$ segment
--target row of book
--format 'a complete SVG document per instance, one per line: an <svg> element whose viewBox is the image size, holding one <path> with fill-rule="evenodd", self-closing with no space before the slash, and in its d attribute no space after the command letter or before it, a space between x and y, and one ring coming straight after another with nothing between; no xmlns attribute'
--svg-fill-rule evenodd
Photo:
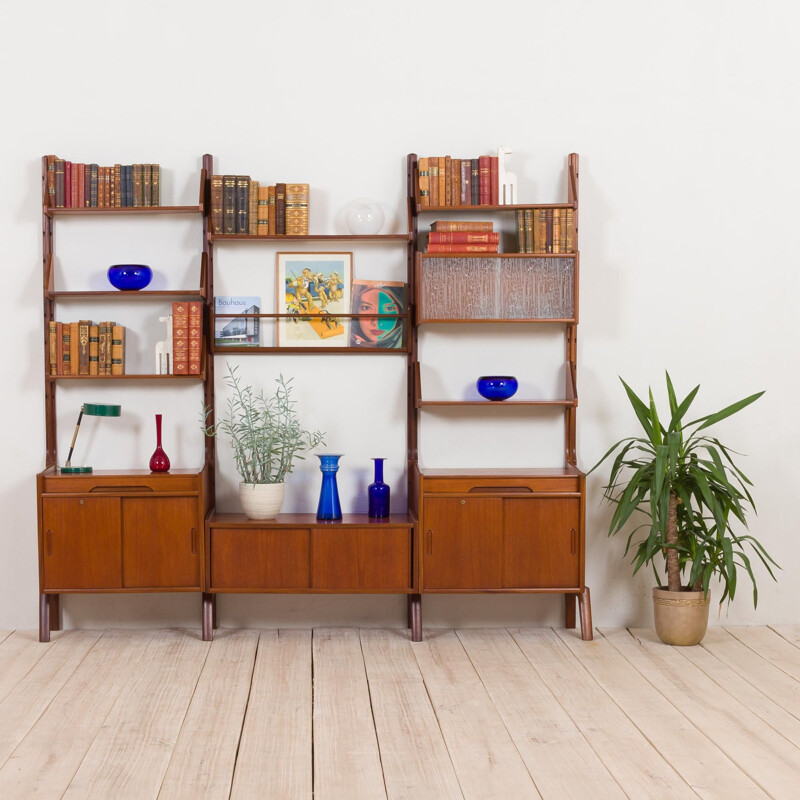
<svg viewBox="0 0 800 800"><path fill-rule="evenodd" d="M261 185L247 176L223 175L211 175L211 229L214 234L280 235L293 236L308 235L309 225L309 184L295 183L277 183L271 186Z"/></svg>
<svg viewBox="0 0 800 800"><path fill-rule="evenodd" d="M555 209L551 208L516 210L518 253L563 253L574 253L574 210L570 208Z"/></svg>
<svg viewBox="0 0 800 800"><path fill-rule="evenodd" d="M454 221L437 221L432 224L428 238L427 253L432 254L494 253L499 253L500 234L493 231L493 223L480 221Z"/></svg>
<svg viewBox="0 0 800 800"><path fill-rule="evenodd" d="M49 208L104 208L127 207L156 207L160 205L160 164L142 164L103 166L66 161L49 154L46 158L47 169L46 203Z"/></svg>
<svg viewBox="0 0 800 800"><path fill-rule="evenodd" d="M125 327L110 321L105 321L95 324L88 320L83 320L76 322L64 323L52 321L49 324L49 375L89 375L100 376L125 374Z"/></svg>
<svg viewBox="0 0 800 800"><path fill-rule="evenodd" d="M191 302L179 301L172 303L172 350L168 366L169 374L182 375L199 375L201 371L202 329L202 302L196 301Z"/></svg>
<svg viewBox="0 0 800 800"><path fill-rule="evenodd" d="M418 202L421 207L429 207L499 205L499 195L498 157L485 155L470 159L457 159L450 156L420 158L418 162L417 191Z"/></svg>

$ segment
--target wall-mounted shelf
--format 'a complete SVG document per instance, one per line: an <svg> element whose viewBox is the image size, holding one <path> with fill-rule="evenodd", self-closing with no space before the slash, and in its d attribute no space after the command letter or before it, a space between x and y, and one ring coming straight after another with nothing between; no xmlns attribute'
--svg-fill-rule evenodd
<svg viewBox="0 0 800 800"><path fill-rule="evenodd" d="M344 241L367 242L377 244L407 244L411 234L385 234L363 235L339 234L278 235L236 234L209 234L208 237L210 242L242 241L257 242L271 242L286 243L310 241Z"/></svg>

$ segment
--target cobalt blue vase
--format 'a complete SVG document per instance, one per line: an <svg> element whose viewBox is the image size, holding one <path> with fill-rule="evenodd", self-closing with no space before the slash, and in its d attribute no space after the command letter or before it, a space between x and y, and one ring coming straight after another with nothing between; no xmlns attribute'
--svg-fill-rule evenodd
<svg viewBox="0 0 800 800"><path fill-rule="evenodd" d="M509 398L515 394L518 388L518 382L516 378L512 376L481 376L477 382L477 389L480 395L491 401L501 401Z"/></svg>
<svg viewBox="0 0 800 800"><path fill-rule="evenodd" d="M336 478L336 474L339 468L339 460L343 454L317 454L320 461L320 469L322 473L322 481L321 490L317 512L317 519L322 521L341 520L342 515Z"/></svg>
<svg viewBox="0 0 800 800"><path fill-rule="evenodd" d="M374 458L375 465L374 472L374 482L368 486L368 516L372 518L381 518L388 517L390 513L390 487L383 480L383 463L386 458Z"/></svg>
<svg viewBox="0 0 800 800"><path fill-rule="evenodd" d="M110 266L107 273L109 282L116 288L123 291L138 291L146 287L152 279L152 270L148 265L124 264Z"/></svg>

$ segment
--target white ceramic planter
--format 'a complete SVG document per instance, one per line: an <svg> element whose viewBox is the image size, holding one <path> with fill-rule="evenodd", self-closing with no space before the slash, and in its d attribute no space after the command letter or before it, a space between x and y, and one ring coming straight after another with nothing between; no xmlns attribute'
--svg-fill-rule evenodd
<svg viewBox="0 0 800 800"><path fill-rule="evenodd" d="M251 484L240 482L239 487L239 493L241 505L246 516L251 519L263 520L274 519L281 509L284 497L285 483L271 484Z"/></svg>

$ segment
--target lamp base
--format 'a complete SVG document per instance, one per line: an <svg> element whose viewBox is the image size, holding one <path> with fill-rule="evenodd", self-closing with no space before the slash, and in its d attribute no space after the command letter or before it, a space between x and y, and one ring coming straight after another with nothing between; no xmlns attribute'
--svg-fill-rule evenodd
<svg viewBox="0 0 800 800"><path fill-rule="evenodd" d="M83 474L92 473L93 471L92 466L65 466L58 469L63 474Z"/></svg>

